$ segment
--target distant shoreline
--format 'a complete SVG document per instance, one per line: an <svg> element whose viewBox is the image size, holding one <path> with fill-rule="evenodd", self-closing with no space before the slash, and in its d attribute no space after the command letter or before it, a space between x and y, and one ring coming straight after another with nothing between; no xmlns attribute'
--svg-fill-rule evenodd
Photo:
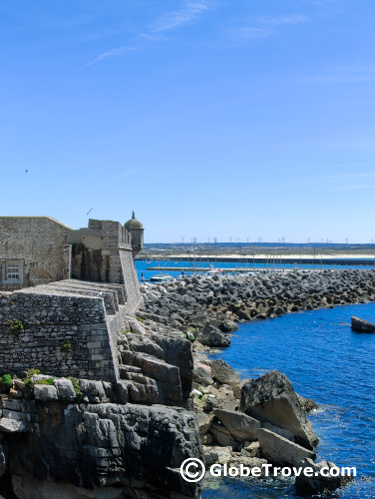
<svg viewBox="0 0 375 499"><path fill-rule="evenodd" d="M245 264L250 267L255 264L284 265L282 264L327 265L346 265L351 264L369 266L375 266L375 256L354 253L325 255L317 254L282 254L284 255L272 254L244 255L228 254L224 255L204 254L195 255L179 253L180 254L164 254L144 256L141 255L137 260L168 260L198 262L211 262L238 263Z"/></svg>

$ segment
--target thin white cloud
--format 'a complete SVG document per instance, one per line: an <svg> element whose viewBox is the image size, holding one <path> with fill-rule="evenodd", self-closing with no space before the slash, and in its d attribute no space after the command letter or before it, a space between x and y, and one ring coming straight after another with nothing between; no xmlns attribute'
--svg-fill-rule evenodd
<svg viewBox="0 0 375 499"><path fill-rule="evenodd" d="M289 25L298 24L302 22L305 22L309 19L304 16L300 14L294 14L292 15L287 16L269 17L264 17L259 19L258 21L260 24L269 25L279 26L284 25Z"/></svg>
<svg viewBox="0 0 375 499"><path fill-rule="evenodd" d="M210 0L197 2L191 1L185 2L185 7L178 11L175 11L168 13L162 17L150 31L149 33L140 33L138 38L150 42L159 40L160 33L172 30L191 22L201 15L201 14L209 9ZM130 51L135 50L135 47L121 47L119 48L115 48L105 52L80 68L81 69L85 68L97 63L106 58L116 56L122 55Z"/></svg>
<svg viewBox="0 0 375 499"><path fill-rule="evenodd" d="M167 14L159 21L153 31L158 32L166 31L174 29L179 27L190 22L195 19L201 14L209 8L207 2L187 2L186 6L182 9L178 11L174 11Z"/></svg>
<svg viewBox="0 0 375 499"><path fill-rule="evenodd" d="M262 27L242 27L238 29L237 29L235 33L236 38L238 38L242 40L247 40L245 39L253 40L268 37L272 32L273 31L268 28Z"/></svg>
<svg viewBox="0 0 375 499"><path fill-rule="evenodd" d="M233 38L237 41L242 41L264 38L268 37L277 33L277 28L284 26L289 26L298 24L303 22L307 22L308 18L301 14L292 14L292 15L264 17L258 18L254 24L250 26L242 26L232 30Z"/></svg>
<svg viewBox="0 0 375 499"><path fill-rule="evenodd" d="M113 49L112 49L98 56L94 59L80 68L81 69L88 67L106 58L115 56L122 55L125 53L135 50L135 48L133 47L121 47Z"/></svg>

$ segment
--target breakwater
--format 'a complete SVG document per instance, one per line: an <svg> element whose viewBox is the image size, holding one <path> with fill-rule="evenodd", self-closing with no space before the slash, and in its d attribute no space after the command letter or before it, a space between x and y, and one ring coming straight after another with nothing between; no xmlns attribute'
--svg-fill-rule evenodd
<svg viewBox="0 0 375 499"><path fill-rule="evenodd" d="M337 305L343 305L353 303L364 303L375 300L375 270L337 269L311 272L306 270L296 270L283 273L272 273L260 275L224 276L192 276L178 281L166 282L159 285L143 284L142 289L147 301L147 311L168 318L168 325L186 330L190 327L198 327L209 320L216 329L217 342L211 345L209 339L205 340L203 331L199 331L201 340L209 346L228 346L225 334L231 330L227 323L229 319L236 322L272 318L287 313L320 308L332 308ZM219 344L221 338L223 344Z"/></svg>
<svg viewBox="0 0 375 499"><path fill-rule="evenodd" d="M288 380L276 373L263 376L254 382L239 382L228 364L217 366L217 361L206 360L202 352L211 352L211 347L227 346L231 343L227 333L236 329L235 322L248 322L280 316L292 312L329 308L350 303L365 303L375 299L375 271L345 270L310 272L300 270L284 274L273 274L261 276L195 276L182 280L155 286L143 285L146 301L145 318L169 321L172 326L184 330L187 336L194 340L193 347L195 354L194 386L195 405L204 448L205 462L235 462L258 463L265 458L273 464L285 460L284 445L291 446L284 438L297 444L298 449L292 446L288 452L297 463L300 458L300 448L313 450L317 442L306 418L305 411L317 406L295 394ZM252 428L253 434L241 438L236 432L241 423L234 423L238 417L250 417L245 424ZM265 408L269 402L275 408L279 403L281 411L290 414L286 420L277 420L277 415L268 413ZM282 387L282 400L288 399L287 407L278 398L276 387ZM299 421L298 428L289 426L290 420ZM269 451L270 446L277 449L276 454ZM254 401L254 393L261 394ZM283 440L281 449L279 439Z"/></svg>

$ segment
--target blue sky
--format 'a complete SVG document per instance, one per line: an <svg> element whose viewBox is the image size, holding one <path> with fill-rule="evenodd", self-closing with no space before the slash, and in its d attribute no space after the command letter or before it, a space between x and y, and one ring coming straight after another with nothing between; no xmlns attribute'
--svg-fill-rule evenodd
<svg viewBox="0 0 375 499"><path fill-rule="evenodd" d="M76 228L87 226L87 211L93 218L118 220L124 223L134 210L145 227L145 242L202 241L238 241L304 241L369 242L375 237L375 54L375 3L367 0L253 0L177 0L37 1L20 1L0 4L1 117L0 208L1 215L50 215Z"/></svg>

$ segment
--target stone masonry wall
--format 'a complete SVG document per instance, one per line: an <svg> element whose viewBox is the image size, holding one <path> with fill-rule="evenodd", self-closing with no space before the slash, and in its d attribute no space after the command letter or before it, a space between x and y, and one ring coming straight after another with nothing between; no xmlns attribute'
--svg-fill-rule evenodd
<svg viewBox="0 0 375 499"><path fill-rule="evenodd" d="M9 291L23 287L36 285L62 279L69 277L69 251L66 242L66 235L69 227L49 217L0 217L0 268L0 289ZM5 273L5 261L14 259L21 261L22 265L23 282L6 282L4 277Z"/></svg>
<svg viewBox="0 0 375 499"><path fill-rule="evenodd" d="M126 299L132 309L135 310L141 305L143 299L142 298L133 258L131 251L124 250L120 250L120 256L124 282L126 294Z"/></svg>
<svg viewBox="0 0 375 499"><path fill-rule="evenodd" d="M110 331L102 297L98 298L65 294L49 294L38 293L37 288L31 292L24 290L12 293L0 293L0 372L14 373L32 368L39 369L45 374L115 381L117 377L114 357L116 354L113 343L113 331ZM65 342L71 342L71 352L64 352L62 348ZM14 328L19 322L15 321L21 321L23 329Z"/></svg>

